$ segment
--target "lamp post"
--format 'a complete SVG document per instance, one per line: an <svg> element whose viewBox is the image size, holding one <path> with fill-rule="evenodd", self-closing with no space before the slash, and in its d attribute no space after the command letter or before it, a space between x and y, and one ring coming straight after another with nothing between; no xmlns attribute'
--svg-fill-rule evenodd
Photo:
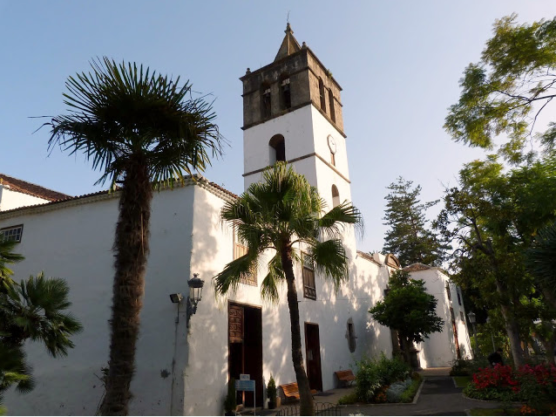
<svg viewBox="0 0 556 417"><path fill-rule="evenodd" d="M476 314L471 311L471 312L468 313L468 319L472 326L474 342L474 347L472 347L473 351L473 355L475 359L477 348L476 329L475 330Z"/></svg>

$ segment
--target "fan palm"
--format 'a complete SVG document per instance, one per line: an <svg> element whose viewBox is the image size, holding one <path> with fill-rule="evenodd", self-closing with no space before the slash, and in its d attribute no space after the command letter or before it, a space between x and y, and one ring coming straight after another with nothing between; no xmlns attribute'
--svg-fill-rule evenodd
<svg viewBox="0 0 556 417"><path fill-rule="evenodd" d="M191 85L187 82L180 86L179 78L172 80L135 64L119 64L107 58L92 63L92 73L82 73L68 79L64 103L69 106L69 114L56 117L46 124L51 127L50 147L57 145L71 153L83 152L92 162L93 168L103 171L100 184L109 179L113 188L117 184L121 186L119 213L114 242L115 262L109 368L106 392L100 411L105 415L128 415L129 388L134 372L135 353L144 288L144 279L149 247L149 224L153 182L158 185L171 184L174 179L183 180L183 172L191 174L192 170L203 171L210 162L208 150L213 156L221 154L221 137L215 124L211 105L202 98L191 99Z"/></svg>
<svg viewBox="0 0 556 417"><path fill-rule="evenodd" d="M0 292L1 292L6 290L5 285L8 282L12 282L10 277L14 272L7 266L20 261L25 258L21 255L17 254L13 252L14 249L18 242L3 239L0 234Z"/></svg>
<svg viewBox="0 0 556 417"><path fill-rule="evenodd" d="M259 257L267 250L273 250L275 254L268 263L268 273L261 283L261 293L263 297L272 301L278 301L278 284L285 281L287 285L287 299L290 315L292 346L292 359L300 394L300 415L314 415L314 406L310 392L309 382L303 363L300 324L296 285L293 264L301 259L301 254L297 248L301 248L306 252L304 262L311 262L317 272L332 282L336 289L348 276L346 254L340 238L342 224L352 224L361 225L360 213L348 203L340 204L322 216L326 204L316 191L303 176L296 173L283 162L264 172L262 183L253 183L236 201L226 204L221 214L221 218L236 228L239 239L245 243L248 249L247 254L229 263L214 279L217 294L223 295L238 287L241 278L251 273L257 266Z"/></svg>
<svg viewBox="0 0 556 417"><path fill-rule="evenodd" d="M19 391L24 392L31 390L34 384L31 375L31 369L27 366L23 349L23 344L27 339L42 342L53 357L63 356L67 355L67 349L75 347L69 336L81 331L82 327L80 323L65 311L72 304L68 301L69 287L64 280L57 278L45 278L41 272L36 278L32 276L18 284L11 280L4 282L4 291L0 291L0 394L14 383Z"/></svg>

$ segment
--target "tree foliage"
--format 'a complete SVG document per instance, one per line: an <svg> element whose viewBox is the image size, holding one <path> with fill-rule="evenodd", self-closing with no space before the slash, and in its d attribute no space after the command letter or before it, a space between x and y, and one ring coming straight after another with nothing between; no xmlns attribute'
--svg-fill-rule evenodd
<svg viewBox="0 0 556 417"><path fill-rule="evenodd" d="M485 161L475 161L466 165L460 172L459 185L447 190L444 198L445 208L441 211L436 226L448 241L454 242L457 247L451 259L452 279L465 290L474 289L479 295L474 301L487 310L499 309L510 341L513 357L517 366L523 362L523 353L520 341L526 339L535 320L540 319L549 320L554 313L545 287L535 280L526 267L526 251L531 245L538 230L556 218L556 160L551 156L506 172L496 158L492 156Z"/></svg>
<svg viewBox="0 0 556 417"><path fill-rule="evenodd" d="M418 200L421 190L420 184L412 188L413 181L406 181L401 177L387 188L392 192L386 196L387 206L383 220L390 228L386 233L383 252L392 253L397 256L403 266L415 263L421 263L434 266L439 266L445 256L446 246L442 244L434 233L427 228L427 221L425 217L426 210L435 205L438 201L422 203Z"/></svg>
<svg viewBox="0 0 556 417"><path fill-rule="evenodd" d="M410 279L408 272L401 270L393 273L389 281L387 292L383 300L379 301L369 312L377 322L392 329L397 330L405 348L407 361L409 362L409 346L414 342L421 342L433 333L442 331L444 321L436 315L437 300L433 295L426 293L424 281Z"/></svg>
<svg viewBox="0 0 556 417"><path fill-rule="evenodd" d="M450 112L446 119L445 127L455 140L471 146L492 149L494 145L494 136L505 135L507 140L498 151L510 162L517 163L534 156L534 150L524 152L528 137L535 137L547 149L553 149L556 137L556 124L552 121L545 132L535 132L535 123L540 112L547 108L556 95L553 90L556 85L556 18L525 24L517 24L517 15L513 14L494 22L493 37L488 40L482 54L480 62L468 65L460 82L462 90L459 102L450 107Z"/></svg>
<svg viewBox="0 0 556 417"><path fill-rule="evenodd" d="M267 265L268 272L260 285L263 298L278 302L278 286L285 282L287 286L287 293L292 339L292 359L300 394L300 415L313 415L315 411L308 380L303 363L300 323L294 264L302 262L311 264L317 274L331 282L336 289L349 278L348 274L346 253L341 240L341 233L347 225L362 225L359 211L346 201L325 213L326 203L303 176L295 172L282 161L264 172L262 182L252 184L238 199L226 204L222 211L221 217L234 228L239 238L248 248L247 254L229 263L214 279L216 294L224 295L238 287L242 277L257 271L261 257L267 251L273 254Z"/></svg>

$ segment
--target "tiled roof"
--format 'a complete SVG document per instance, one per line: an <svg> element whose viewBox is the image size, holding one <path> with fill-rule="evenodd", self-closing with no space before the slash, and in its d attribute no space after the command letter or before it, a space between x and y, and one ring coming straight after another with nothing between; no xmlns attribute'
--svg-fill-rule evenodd
<svg viewBox="0 0 556 417"><path fill-rule="evenodd" d="M1 211L0 215L4 215L16 212L19 212L30 209L38 209L42 210L46 207L48 208L60 204L67 203L71 204L75 201L78 204L82 204L88 202L91 197L92 201L96 201L100 198L110 198L111 196L115 196L115 193L111 193L107 190L100 191L77 196L70 196L59 193L56 193L63 196L62 198L45 203L29 206L20 207L9 210ZM230 191L213 182L210 182L205 178L199 175L195 175L196 179L189 176L184 176L184 180L183 184L178 184L178 186L193 184L197 184L207 189L211 192L226 200L239 198L238 196ZM0 174L0 178L3 178L2 174ZM82 202L79 200L87 200ZM119 188L115 191L119 191Z"/></svg>
<svg viewBox="0 0 556 417"><path fill-rule="evenodd" d="M54 201L71 198L71 196L55 191L34 184L18 179L0 173L0 184L9 186L11 190L29 195L50 201Z"/></svg>
<svg viewBox="0 0 556 417"><path fill-rule="evenodd" d="M402 269L405 271L410 272L415 272L427 270L431 269L433 268L429 266L424 264L419 263L415 263L413 264L408 266Z"/></svg>

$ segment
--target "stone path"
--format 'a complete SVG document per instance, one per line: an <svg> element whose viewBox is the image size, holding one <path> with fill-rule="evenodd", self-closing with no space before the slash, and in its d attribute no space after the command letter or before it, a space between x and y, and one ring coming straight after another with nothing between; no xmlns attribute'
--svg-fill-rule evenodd
<svg viewBox="0 0 556 417"><path fill-rule="evenodd" d="M369 416L387 415L392 416L437 416L441 415L450 416L466 416L465 410L476 408L499 408L498 404L490 402L468 399L463 397L461 388L456 387L452 377L446 376L444 372L436 371L422 374L424 378L424 383L421 387L416 404L390 404L338 406L339 415L346 416L358 414ZM354 388L341 388L328 391L326 396L315 396L315 402L336 404L340 397L353 392ZM258 410L257 415L263 416L276 415L280 410ZM246 412L241 415L253 415L253 412ZM288 414L292 415L294 410L289 410ZM442 376L430 376L432 375L444 375Z"/></svg>
<svg viewBox="0 0 556 417"><path fill-rule="evenodd" d="M465 409L480 408L497 408L498 404L494 403L467 399L462 396L462 389L455 387L452 377L444 376L427 376L423 385L418 399L416 404L396 405L374 405L346 406L341 408L341 414L345 416L359 413L365 415L408 415L421 416L428 415L432 416L437 415L466 415Z"/></svg>

